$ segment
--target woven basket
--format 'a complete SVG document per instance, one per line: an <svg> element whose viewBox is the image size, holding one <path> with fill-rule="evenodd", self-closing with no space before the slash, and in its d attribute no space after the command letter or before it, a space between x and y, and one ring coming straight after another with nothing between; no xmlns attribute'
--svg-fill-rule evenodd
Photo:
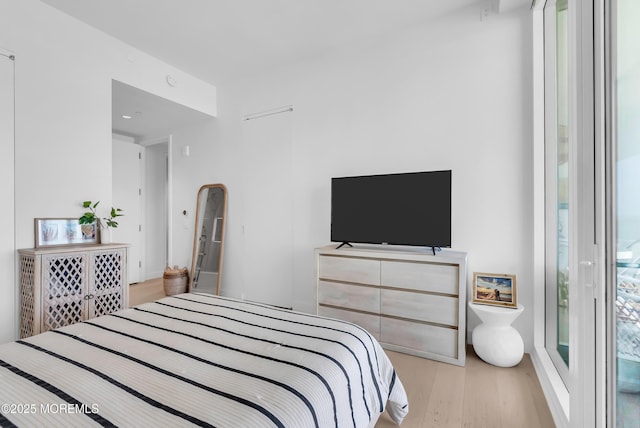
<svg viewBox="0 0 640 428"><path fill-rule="evenodd" d="M165 270L163 276L163 287L166 295L169 296L186 292L188 284L188 273L186 268L179 269L177 266L172 269L168 267Z"/></svg>

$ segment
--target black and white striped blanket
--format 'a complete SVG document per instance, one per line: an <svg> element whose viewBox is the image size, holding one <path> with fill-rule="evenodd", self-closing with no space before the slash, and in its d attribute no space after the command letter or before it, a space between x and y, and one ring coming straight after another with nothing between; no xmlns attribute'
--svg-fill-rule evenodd
<svg viewBox="0 0 640 428"><path fill-rule="evenodd" d="M375 339L362 329L350 323L205 294L181 294L0 346L0 426L62 426L66 427L109 426L172 426L258 427L267 426L294 427L370 427L385 408L392 419L400 424L408 409L406 393L390 362Z"/></svg>

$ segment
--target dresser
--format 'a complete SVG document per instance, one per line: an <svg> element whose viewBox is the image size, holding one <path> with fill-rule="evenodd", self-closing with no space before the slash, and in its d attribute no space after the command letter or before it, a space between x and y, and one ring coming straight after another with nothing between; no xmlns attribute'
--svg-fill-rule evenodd
<svg viewBox="0 0 640 428"><path fill-rule="evenodd" d="M444 249L434 255L430 249L421 248L400 250L369 246L336 249L335 245L315 249L318 315L336 318L354 323L364 328L379 340L384 348L462 366L465 364L466 348L466 253Z"/></svg>
<svg viewBox="0 0 640 428"><path fill-rule="evenodd" d="M52 247L18 250L19 258L20 334L22 338L113 312L128 307L127 255L129 244L103 244L95 245Z"/></svg>

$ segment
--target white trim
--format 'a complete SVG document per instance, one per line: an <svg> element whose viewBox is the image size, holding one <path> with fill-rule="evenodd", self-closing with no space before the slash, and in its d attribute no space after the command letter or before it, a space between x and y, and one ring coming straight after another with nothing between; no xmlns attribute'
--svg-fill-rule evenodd
<svg viewBox="0 0 640 428"><path fill-rule="evenodd" d="M617 213L618 189L617 183L618 143L617 111L619 106L618 51L618 34L619 2L614 0L603 5L599 2L601 17L602 33L603 52L602 56L604 78L602 82L604 95L599 107L603 109L604 121L607 125L602 135L602 140L604 163L604 215L604 260L605 268L603 273L604 283L602 294L609 297L602 306L603 331L604 339L597 350L603 361L597 372L602 392L597 405L603 405L607 413L597 421L602 427L615 426L621 423L618 419L617 368L617 324L616 301L618 292L617 263L617 235L618 217ZM622 415L624 422L631 422L630 415Z"/></svg>
<svg viewBox="0 0 640 428"><path fill-rule="evenodd" d="M542 4L538 3L532 12L533 30L533 160L533 188L533 208L534 234L533 238L534 256L533 262L534 296L533 314L534 324L534 347L544 347L545 339L545 208L544 134L545 132L544 107L544 60L543 15Z"/></svg>
<svg viewBox="0 0 640 428"><path fill-rule="evenodd" d="M616 156L617 150L617 131L616 120L618 100L617 93L617 56L618 2L614 0L599 9L602 27L602 46L603 71L603 101L601 105L606 126L601 135L602 140L599 148L602 152L604 173L602 173L604 184L603 208L604 235L603 244L605 255L604 268L600 274L604 281L604 286L600 294L606 303L606 296L610 296L609 303L604 304L604 314L601 318L604 323L604 338L600 341L597 350L601 360L596 373L600 382L597 386L599 394L597 404L607 410L598 420L598 427L616 426L617 418L616 364L617 360L616 312L615 305L617 290L616 242L617 226L616 209L612 202L617 200ZM607 254L611 259L607 264Z"/></svg>
<svg viewBox="0 0 640 428"><path fill-rule="evenodd" d="M597 276L595 267L601 263L597 258L595 204L595 142L594 43L594 2L574 2L569 10L570 60L570 115L570 156L574 156L573 188L570 192L574 199L569 203L574 207L572 218L575 231L572 240L574 251L570 259L570 270L578 275L575 280L570 282L569 292L570 306L570 373L571 425L577 427L595 427L597 415L603 410L596 408L596 305L601 303L596 300Z"/></svg>
<svg viewBox="0 0 640 428"><path fill-rule="evenodd" d="M607 363L609 346L607 342L608 338L607 305L606 295L609 282L607 276L609 269L606 265L608 244L607 240L610 230L607 230L607 211L612 204L607 204L607 156L606 152L607 144L606 128L613 128L607 114L610 109L608 91L611 86L605 82L610 81L614 75L608 73L606 55L610 53L607 43L611 38L605 32L610 30L609 25L605 25L605 0L596 0L594 4L593 16L594 70L594 165L595 169L594 192L595 242L594 261L595 259L594 286L595 309L594 378L595 390L594 405L595 411L594 426L603 428L609 426L606 421L612 417L612 412L607 411L607 395L613 391L607 391Z"/></svg>
<svg viewBox="0 0 640 428"><path fill-rule="evenodd" d="M173 185L172 187L173 179L173 139L171 133L168 137L168 156L167 163L168 161L167 170L167 199L168 197L167 206L167 258L168 266L173 266L173 254L172 256L173 240L172 238L173 234Z"/></svg>
<svg viewBox="0 0 640 428"><path fill-rule="evenodd" d="M560 428L569 427L570 396L568 391L546 351L545 347L535 347L533 351L530 355L548 405L556 426Z"/></svg>
<svg viewBox="0 0 640 428"><path fill-rule="evenodd" d="M564 382L568 383L569 373L569 367L556 347L559 343L558 332L559 317L558 312L558 257L560 244L558 237L559 212L557 187L558 177L558 151L560 143L558 139L559 122L558 118L559 114L565 112L559 108L558 79L550 76L556 76L559 68L557 49L559 45L557 41L558 36L557 27L557 0L548 0L545 4L542 13L541 29L544 41L542 50L543 74L543 93L545 98L543 109L543 138L542 142L544 153L542 167L542 178L544 185L544 225L542 232L544 239L543 277L545 298L544 303L544 346ZM568 161L568 172L572 173L575 168L570 157ZM570 207L568 215L575 214L571 201L567 201ZM573 249L573 243L569 240L569 256ZM574 235L574 231L569 227L568 238ZM570 97L565 94L567 104ZM569 185L571 185L571 176L569 176Z"/></svg>
<svg viewBox="0 0 640 428"><path fill-rule="evenodd" d="M532 7L533 37L533 131L534 187L533 191L534 205L534 258L533 262L534 286L534 305L533 309L534 329L534 348L530 355L555 423L559 428L569 427L569 393L551 360L545 348L545 217L545 86L544 73L545 69L544 52L544 1L539 0Z"/></svg>

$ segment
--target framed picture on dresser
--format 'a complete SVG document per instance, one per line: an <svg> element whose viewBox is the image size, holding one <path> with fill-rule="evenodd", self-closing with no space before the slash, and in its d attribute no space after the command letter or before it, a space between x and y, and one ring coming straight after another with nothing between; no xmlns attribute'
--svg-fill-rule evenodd
<svg viewBox="0 0 640 428"><path fill-rule="evenodd" d="M34 218L34 224L35 248L66 245L99 244L99 233L97 223L89 224L80 224L78 218Z"/></svg>
<svg viewBox="0 0 640 428"><path fill-rule="evenodd" d="M472 301L475 303L499 306L517 308L517 299L516 276L509 274L499 274L474 272L473 281Z"/></svg>

